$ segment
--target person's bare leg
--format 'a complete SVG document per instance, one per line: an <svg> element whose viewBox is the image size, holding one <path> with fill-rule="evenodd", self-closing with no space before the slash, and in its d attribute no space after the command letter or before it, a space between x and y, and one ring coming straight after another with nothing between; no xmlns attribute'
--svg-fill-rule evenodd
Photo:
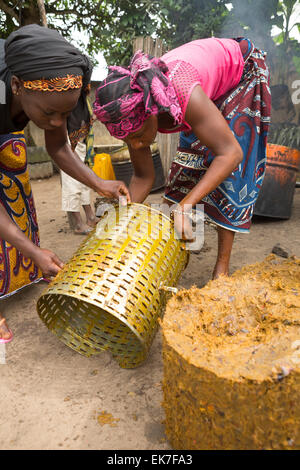
<svg viewBox="0 0 300 470"><path fill-rule="evenodd" d="M230 259L234 238L235 232L230 230L225 229L219 226L218 227L218 252L216 264L213 273L213 279L217 278L221 275L229 275L229 267Z"/></svg>
<svg viewBox="0 0 300 470"><path fill-rule="evenodd" d="M99 220L95 215L90 204L88 205L84 205L82 206L85 212L86 218L86 224L91 227L95 227L95 226Z"/></svg>
<svg viewBox="0 0 300 470"><path fill-rule="evenodd" d="M6 321L0 314L0 339L9 339L11 335L11 333L9 331L8 327L6 323Z"/></svg>
<svg viewBox="0 0 300 470"><path fill-rule="evenodd" d="M70 227L74 232L76 234L85 234L89 232L90 227L87 226L82 220L80 212L73 212L69 211L67 212L69 221Z"/></svg>

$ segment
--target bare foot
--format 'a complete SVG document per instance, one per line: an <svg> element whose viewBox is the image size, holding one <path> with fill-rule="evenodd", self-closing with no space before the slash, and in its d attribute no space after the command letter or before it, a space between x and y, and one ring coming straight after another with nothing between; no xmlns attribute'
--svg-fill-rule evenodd
<svg viewBox="0 0 300 470"><path fill-rule="evenodd" d="M92 231L92 227L85 224L80 224L82 225L76 225L74 229L74 234L79 235L86 235Z"/></svg>
<svg viewBox="0 0 300 470"><path fill-rule="evenodd" d="M91 218L87 218L86 223L88 226L94 228L97 224L99 220L99 218L95 217Z"/></svg>
<svg viewBox="0 0 300 470"><path fill-rule="evenodd" d="M5 317L4 319L0 314L0 339L8 340L11 336L11 334L6 323Z"/></svg>
<svg viewBox="0 0 300 470"><path fill-rule="evenodd" d="M224 276L229 276L229 266L227 263L223 263L219 262L220 263L216 263L213 273L212 279L214 280L218 278L223 275Z"/></svg>
<svg viewBox="0 0 300 470"><path fill-rule="evenodd" d="M94 228L98 222L99 220L95 215L94 211L92 209L90 204L86 205L83 205L84 213L85 211L86 220L86 224L91 227Z"/></svg>

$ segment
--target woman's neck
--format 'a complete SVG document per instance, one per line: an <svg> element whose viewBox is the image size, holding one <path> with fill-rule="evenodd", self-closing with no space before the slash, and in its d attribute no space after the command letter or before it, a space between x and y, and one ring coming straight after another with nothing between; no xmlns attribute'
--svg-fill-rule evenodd
<svg viewBox="0 0 300 470"><path fill-rule="evenodd" d="M171 129L175 127L174 122L174 120L170 114L166 112L162 113L157 116L158 122L158 128L161 129Z"/></svg>
<svg viewBox="0 0 300 470"><path fill-rule="evenodd" d="M11 120L16 124L21 124L29 120L28 119L28 118L24 112L21 104L19 96L12 94L11 104L10 109Z"/></svg>

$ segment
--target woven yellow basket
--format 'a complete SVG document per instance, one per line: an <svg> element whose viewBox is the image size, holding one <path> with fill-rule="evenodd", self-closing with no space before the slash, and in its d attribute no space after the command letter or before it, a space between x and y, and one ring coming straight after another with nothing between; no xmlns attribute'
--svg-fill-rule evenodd
<svg viewBox="0 0 300 470"><path fill-rule="evenodd" d="M156 331L159 317L162 313L165 302L165 294L161 286L175 286L188 261L188 254L183 243L176 239L174 229L171 220L160 212L141 204L132 204L124 208L117 207L105 213L94 231L87 237L73 257L49 286L39 299L37 305L38 314L47 327L62 341L68 346L87 357L98 354L103 350L109 350L122 368L133 368L145 360Z"/></svg>

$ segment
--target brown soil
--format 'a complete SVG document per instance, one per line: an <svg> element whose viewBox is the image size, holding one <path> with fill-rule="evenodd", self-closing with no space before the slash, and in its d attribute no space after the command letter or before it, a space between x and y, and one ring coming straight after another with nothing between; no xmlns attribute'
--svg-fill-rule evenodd
<svg viewBox="0 0 300 470"><path fill-rule="evenodd" d="M141 367L131 370L121 370L108 353L89 359L81 356L65 346L46 329L36 313L36 302L46 285L40 284L25 289L9 299L1 301L0 308L14 334L14 340L6 346L6 364L1 366L0 395L2 399L2 411L0 421L0 449L170 449L164 433L161 382L162 378L161 333L156 336L149 358ZM233 250L231 272L248 264L263 260L271 251L274 245L278 243L290 253L300 257L300 189L296 189L292 219L285 221L260 220L254 224L249 235L237 235ZM42 246L53 250L64 261L68 260L84 238L73 234L69 229L66 215L60 209L61 200L59 179L56 175L48 180L33 181L32 185L37 209ZM203 287L210 279L216 256L216 231L208 226L205 230L205 244L200 254L192 254L190 262L179 283L180 287L189 288L193 285ZM160 202L161 193L150 196L149 202Z"/></svg>

